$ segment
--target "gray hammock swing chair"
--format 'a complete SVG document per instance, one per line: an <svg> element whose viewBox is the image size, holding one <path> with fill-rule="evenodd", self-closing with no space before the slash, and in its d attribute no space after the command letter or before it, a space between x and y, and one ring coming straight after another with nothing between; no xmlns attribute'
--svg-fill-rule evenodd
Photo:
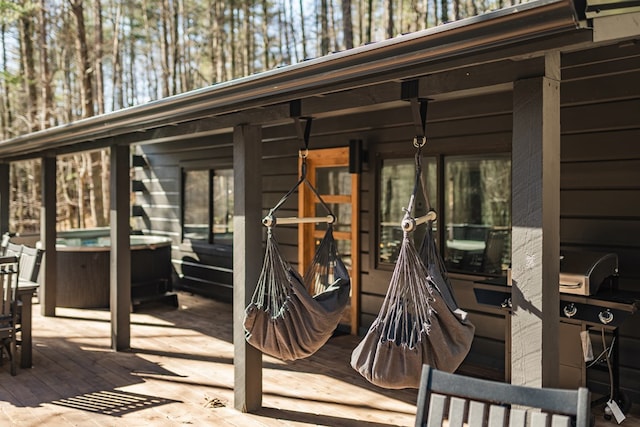
<svg viewBox="0 0 640 427"><path fill-rule="evenodd" d="M401 224L403 236L397 260L381 310L363 339L352 352L351 366L370 382L378 386L391 389L418 388L422 364L428 364L440 370L451 372L456 370L468 353L473 339L475 328L468 320L465 312L459 308L455 300L450 282L442 259L437 248L433 232L433 222L436 218L436 213L430 207L425 187L422 182L421 151L426 142L426 136L418 136L413 140L417 151L415 157L415 181L413 190ZM419 187L422 192L428 211L426 215L416 218L412 214ZM423 134L426 126L426 100L412 100L414 115L419 111ZM415 246L412 235L418 226L426 223L426 231L419 250Z"/></svg>
<svg viewBox="0 0 640 427"><path fill-rule="evenodd" d="M309 357L325 344L337 328L350 297L350 280L348 271L339 255L333 233L334 216L329 207L306 177L306 161L311 119L307 119L304 137L305 148L301 152L301 177L294 187L272 208L262 222L267 228L266 247L262 270L250 302L245 311L244 326L246 341L264 353L286 361ZM298 274L280 252L275 235L276 224L322 223L327 222L327 229L304 276ZM302 184L308 186L326 212L326 216L306 218L278 218L275 213ZM301 133L299 119L295 118L299 137Z"/></svg>

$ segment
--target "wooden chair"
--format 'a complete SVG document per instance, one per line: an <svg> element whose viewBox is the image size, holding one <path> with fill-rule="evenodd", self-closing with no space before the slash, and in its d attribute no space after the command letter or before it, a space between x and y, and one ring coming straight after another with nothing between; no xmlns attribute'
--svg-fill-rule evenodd
<svg viewBox="0 0 640 427"><path fill-rule="evenodd" d="M22 245L20 255L20 279L24 281L36 283L38 281L38 277L42 260L44 254L44 250L24 245Z"/></svg>
<svg viewBox="0 0 640 427"><path fill-rule="evenodd" d="M20 256L21 253L23 248L23 245L14 243L12 242L8 242L3 254L3 255L8 256Z"/></svg>
<svg viewBox="0 0 640 427"><path fill-rule="evenodd" d="M17 291L19 272L19 257L14 255L0 257L0 290L2 295L0 307L0 342L2 345L0 348L0 361L2 361L2 353L5 349L8 353L11 365L11 375L16 375L18 359L17 356L17 322L18 310Z"/></svg>
<svg viewBox="0 0 640 427"><path fill-rule="evenodd" d="M554 427L589 427L591 421L590 408L590 395L588 389L583 387L572 390L528 387L452 374L434 369L424 364L417 400L416 426L440 427L444 425L451 427L518 427L522 426L545 427L550 425Z"/></svg>

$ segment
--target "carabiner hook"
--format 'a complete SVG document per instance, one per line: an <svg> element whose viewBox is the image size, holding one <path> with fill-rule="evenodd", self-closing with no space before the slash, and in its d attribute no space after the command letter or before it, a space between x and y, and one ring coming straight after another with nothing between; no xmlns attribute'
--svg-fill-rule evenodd
<svg viewBox="0 0 640 427"><path fill-rule="evenodd" d="M422 136L422 141L420 142L418 142L418 136L416 136L415 138L414 136L413 144L415 148L421 148L425 145L427 140L426 136Z"/></svg>

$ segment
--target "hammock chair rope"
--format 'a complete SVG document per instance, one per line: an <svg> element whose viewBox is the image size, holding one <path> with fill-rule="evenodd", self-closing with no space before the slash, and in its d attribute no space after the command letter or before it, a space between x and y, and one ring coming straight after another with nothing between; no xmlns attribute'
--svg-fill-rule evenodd
<svg viewBox="0 0 640 427"><path fill-rule="evenodd" d="M335 222L335 218L330 208L312 184L307 180L307 166L306 161L308 154L310 131L312 119L307 117L304 134L302 132L300 118L296 117L295 121L298 138L304 141L304 148L299 151L299 155L302 160L301 165L301 175L298 181L280 200L269 212L262 220L263 224L268 227L273 227L277 224L322 223L321 222L331 223ZM295 217L283 218L277 218L275 215L276 211L294 194L303 183L308 187L326 211L328 215L320 217L313 217L299 218Z"/></svg>
<svg viewBox="0 0 640 427"><path fill-rule="evenodd" d="M412 103L412 110L422 126L415 125L421 133L414 138L415 156L415 176L414 185L401 225L403 236L397 260L386 295L379 313L364 338L352 352L351 366L373 384L387 388L418 388L422 365L426 363L439 369L454 372L469 351L475 328L466 318L466 313L459 309L453 297L451 286L433 236L433 221L437 218L429 203L425 186L422 182L422 149L426 143L426 119L427 101L414 99ZM418 225L427 223L427 229L420 250L416 250L412 235ZM428 213L417 218L412 215L420 188Z"/></svg>
<svg viewBox="0 0 640 427"><path fill-rule="evenodd" d="M294 360L306 357L316 352L331 336L337 327L349 299L350 281L347 269L339 255L333 233L335 218L330 208L307 178L306 162L311 119L307 119L306 129L303 136L304 149L299 152L302 159L300 178L293 188L287 192L262 221L267 228L267 237L262 270L252 298L245 311L244 327L246 341L265 353L283 360ZM280 252L275 235L275 224L295 224L327 222L327 229L303 278L291 266ZM309 187L327 213L325 217L287 218L276 218L275 213L295 192L303 183ZM295 118L299 137L301 133L300 122Z"/></svg>

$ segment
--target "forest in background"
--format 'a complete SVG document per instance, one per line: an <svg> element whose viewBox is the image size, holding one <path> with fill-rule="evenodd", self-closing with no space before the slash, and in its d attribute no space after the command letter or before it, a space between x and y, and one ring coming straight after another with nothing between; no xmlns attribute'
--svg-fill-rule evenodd
<svg viewBox="0 0 640 427"><path fill-rule="evenodd" d="M517 0L241 0L127 0L0 0L0 141L97 115L144 103L377 41L436 26L521 2ZM58 159L58 229L100 226L108 223L108 153L100 151L70 155ZM40 186L39 160L13 162L11 166L11 232L33 232L39 230Z"/></svg>

